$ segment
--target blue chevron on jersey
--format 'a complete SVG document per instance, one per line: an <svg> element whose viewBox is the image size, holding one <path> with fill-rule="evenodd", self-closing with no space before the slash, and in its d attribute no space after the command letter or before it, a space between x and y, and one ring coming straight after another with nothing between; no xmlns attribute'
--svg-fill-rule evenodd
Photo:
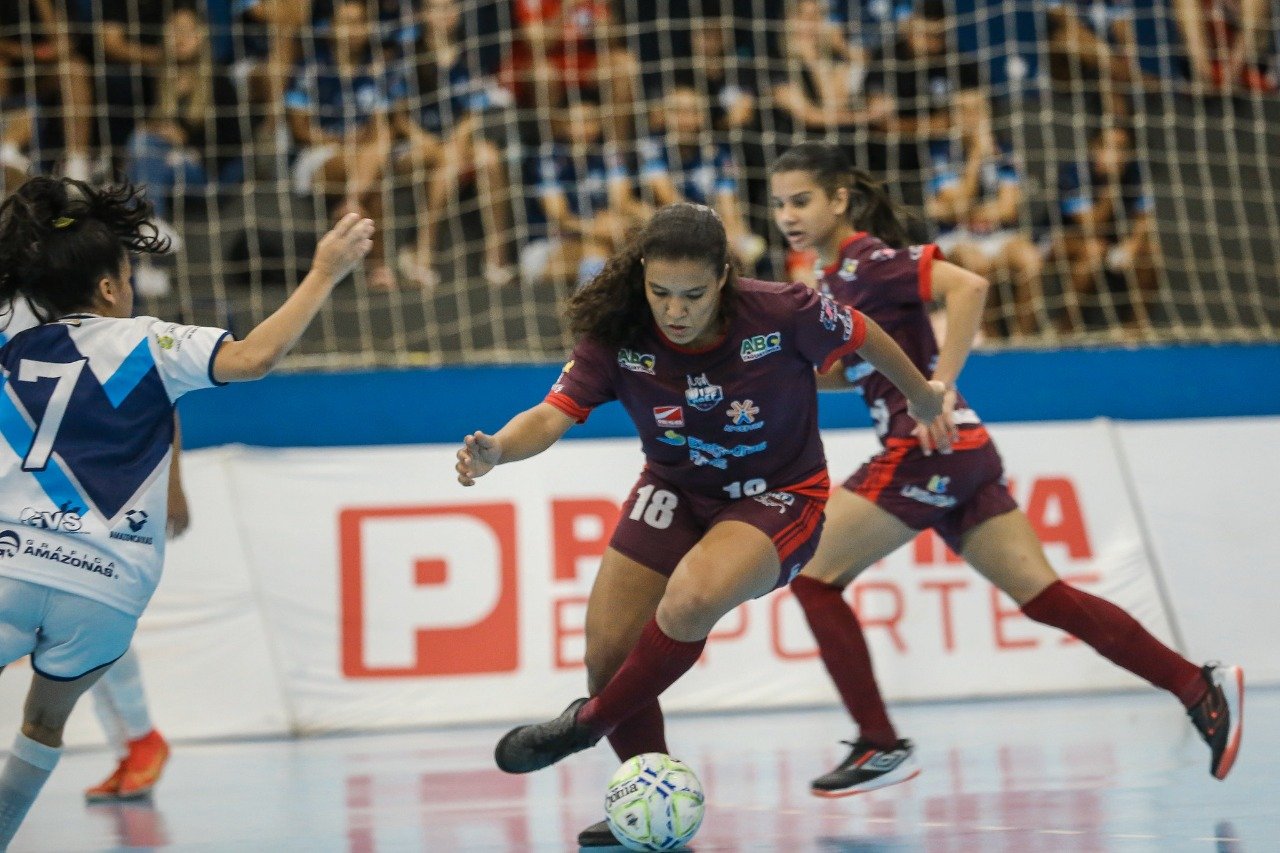
<svg viewBox="0 0 1280 853"><path fill-rule="evenodd" d="M28 418L14 401L7 376L0 375L0 433L20 458L26 455L34 440L34 431ZM30 472L55 506L66 506L83 514L85 502L79 491L56 462L52 462L43 469Z"/></svg>
<svg viewBox="0 0 1280 853"><path fill-rule="evenodd" d="M103 389L112 405L118 408L123 400L129 395L148 374L154 372L155 362L150 352L148 339L143 339L138 343L108 380L102 384Z"/></svg>
<svg viewBox="0 0 1280 853"><path fill-rule="evenodd" d="M67 473L78 486L81 504L86 502L108 520L114 519L152 476L167 453L172 439L171 404L155 366L146 337L141 340L103 382L95 369L81 370L66 406L67 414L54 441L52 459L60 459ZM85 359L64 324L49 324L23 334L21 356L55 364L67 364ZM15 381L11 374L7 390L33 424L41 423L58 382L51 378L28 382ZM60 496L49 494L55 505L60 505ZM15 448L25 457L28 448Z"/></svg>

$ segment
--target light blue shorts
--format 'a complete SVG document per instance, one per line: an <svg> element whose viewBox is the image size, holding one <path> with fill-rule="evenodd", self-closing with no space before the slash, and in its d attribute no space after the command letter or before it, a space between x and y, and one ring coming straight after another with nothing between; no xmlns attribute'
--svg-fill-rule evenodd
<svg viewBox="0 0 1280 853"><path fill-rule="evenodd" d="M0 665L5 665L31 654L33 670L52 680L69 681L111 664L128 649L136 628L137 618L107 605L88 598L41 585L6 577L0 577Z"/></svg>

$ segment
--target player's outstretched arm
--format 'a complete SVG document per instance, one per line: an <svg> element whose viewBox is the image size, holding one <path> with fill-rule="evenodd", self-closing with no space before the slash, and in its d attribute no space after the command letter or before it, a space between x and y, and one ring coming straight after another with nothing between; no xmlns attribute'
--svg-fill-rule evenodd
<svg viewBox="0 0 1280 853"><path fill-rule="evenodd" d="M908 413L918 422L929 427L930 443L921 442L926 454L934 447L944 452L950 452L951 438L943 414L945 387L943 383L925 378L893 339L873 320L866 316L866 338L858 354L898 387L908 399Z"/></svg>
<svg viewBox="0 0 1280 853"><path fill-rule="evenodd" d="M458 450L456 468L459 483L465 486L474 485L476 480L500 464L522 460L541 453L563 436L575 421L556 407L544 402L516 415L494 436L478 431L465 437L463 447Z"/></svg>
<svg viewBox="0 0 1280 853"><path fill-rule="evenodd" d="M940 344L940 352L931 378L942 383L946 389L942 420L951 443L959 439L959 431L954 422L954 410L957 398L956 381L971 351L973 342L980 327L989 284L986 279L946 261L934 260L932 266L932 289L935 296L943 301L946 319L946 337ZM921 423L913 431L927 453L934 447L930 424Z"/></svg>
<svg viewBox="0 0 1280 853"><path fill-rule="evenodd" d="M308 274L281 307L257 326L242 341L227 341L219 349L213 364L213 376L219 382L256 380L270 372L297 342L333 289L371 251L374 223L353 213L343 217L319 242Z"/></svg>

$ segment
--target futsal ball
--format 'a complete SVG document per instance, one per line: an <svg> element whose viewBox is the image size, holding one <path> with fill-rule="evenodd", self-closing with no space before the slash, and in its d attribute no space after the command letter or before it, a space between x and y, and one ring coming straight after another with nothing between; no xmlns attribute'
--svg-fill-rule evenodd
<svg viewBox="0 0 1280 853"><path fill-rule="evenodd" d="M622 764L609 781L605 802L607 822L616 839L628 849L640 851L663 851L680 849L691 840L699 828L704 816L704 794L699 780L686 764L663 753L647 753L635 757Z"/></svg>

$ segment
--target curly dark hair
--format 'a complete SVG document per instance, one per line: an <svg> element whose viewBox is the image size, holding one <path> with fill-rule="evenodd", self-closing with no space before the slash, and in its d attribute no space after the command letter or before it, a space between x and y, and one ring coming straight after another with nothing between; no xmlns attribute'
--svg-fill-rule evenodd
<svg viewBox="0 0 1280 853"><path fill-rule="evenodd" d="M910 211L894 203L881 183L875 180L871 174L854 166L843 149L837 145L815 142L805 142L791 147L775 160L769 173L804 172L810 174L829 197L833 197L839 188L848 189L850 197L850 220L855 228L877 237L890 247L903 248L910 242L907 221L914 218Z"/></svg>
<svg viewBox="0 0 1280 853"><path fill-rule="evenodd" d="M736 298L736 272L731 262L725 229L718 215L707 206L681 202L662 207L629 243L611 258L596 277L573 294L569 301L566 312L570 328L576 336L590 337L608 346L627 346L635 343L642 332L653 325L653 316L644 292L645 283L643 258L704 261L716 275L727 266L729 273L722 291L715 321L721 328L733 315Z"/></svg>
<svg viewBox="0 0 1280 853"><path fill-rule="evenodd" d="M42 323L93 306L97 284L103 278L117 275L128 252L158 254L169 250L169 240L161 235L152 221L152 207L139 189L128 183L98 188L67 178L36 176L24 182L0 206L0 302L10 307L18 297L24 297Z"/></svg>

